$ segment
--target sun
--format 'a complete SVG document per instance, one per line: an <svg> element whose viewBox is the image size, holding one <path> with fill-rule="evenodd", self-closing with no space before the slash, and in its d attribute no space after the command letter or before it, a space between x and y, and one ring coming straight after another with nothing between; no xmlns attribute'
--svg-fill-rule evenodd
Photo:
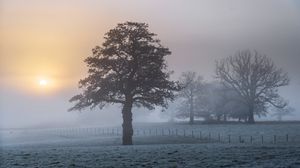
<svg viewBox="0 0 300 168"><path fill-rule="evenodd" d="M53 80L53 78L43 76L41 77L37 77L35 81L36 91L37 91L44 94L44 93L48 93L47 94L55 91L56 88L57 90L57 88Z"/></svg>
<svg viewBox="0 0 300 168"><path fill-rule="evenodd" d="M48 85L48 81L45 79L41 79L40 81L39 79L39 84L40 86L44 86Z"/></svg>

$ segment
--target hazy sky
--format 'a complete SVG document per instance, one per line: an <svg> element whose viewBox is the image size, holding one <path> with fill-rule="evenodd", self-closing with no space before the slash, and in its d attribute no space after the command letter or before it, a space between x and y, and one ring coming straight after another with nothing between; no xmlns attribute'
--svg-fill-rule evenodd
<svg viewBox="0 0 300 168"><path fill-rule="evenodd" d="M292 80L291 85L281 90L283 96L290 101L291 106L296 108L294 119L300 119L300 102L298 96L300 92L300 1L293 0L190 0L106 0L25 0L0 0L0 87L0 118L2 127L21 127L47 124L52 123L65 123L84 120L90 116L99 116L99 124L113 119L117 122L121 121L120 109L115 109L109 114L102 112L88 112L83 114L73 113L68 113L67 109L72 106L67 100L77 92L77 82L87 74L83 59L91 54L91 48L102 43L104 34L118 23L128 21L135 21L148 23L152 32L156 33L164 45L170 48L172 54L168 59L169 68L175 71L174 78L184 71L191 70L196 71L208 80L213 79L215 60L234 54L238 49L255 49L273 58L274 62L288 72ZM48 84L42 87L39 83L42 79L47 80ZM158 115L151 114L151 117L158 119ZM148 115L146 120L150 120Z"/></svg>

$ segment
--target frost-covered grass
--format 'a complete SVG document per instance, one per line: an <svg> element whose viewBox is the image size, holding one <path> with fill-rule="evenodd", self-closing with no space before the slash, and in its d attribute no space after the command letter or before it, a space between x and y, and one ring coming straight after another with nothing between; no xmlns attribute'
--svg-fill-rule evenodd
<svg viewBox="0 0 300 168"><path fill-rule="evenodd" d="M173 144L122 146L117 145L103 146L84 145L64 146L60 147L56 146L42 146L38 147L32 146L18 148L14 147L6 148L2 151L3 162L0 166L4 168L11 167L88 167L92 168L97 167L168 167L251 167L268 167L272 168L279 167L294 167L296 168L300 166L300 146L261 146L213 144Z"/></svg>
<svg viewBox="0 0 300 168"><path fill-rule="evenodd" d="M101 128L64 129L8 130L1 130L1 158L0 167L6 168L11 167L120 167L271 167L300 167L300 143L296 139L300 132L300 124L266 124L248 125L244 124L240 125L233 124L213 125L197 125L191 126L184 124L135 124L135 132L139 128L139 133L134 136L134 146L122 146L120 134L116 132L116 128L105 128L104 134ZM233 142L229 144L227 141L218 142L215 135L220 134L225 135L231 134L232 138L241 136L245 137L249 136L262 135L270 137L289 134L289 142L272 144L272 138L264 143ZM198 138L196 132L201 132L203 135L202 139ZM212 140L208 141L207 136L210 132ZM184 129L186 133L186 137L182 135ZM190 136L193 129L194 137ZM175 133L176 128L178 134L176 137ZM160 134L163 129L165 134ZM112 129L114 129L114 133L112 135Z"/></svg>

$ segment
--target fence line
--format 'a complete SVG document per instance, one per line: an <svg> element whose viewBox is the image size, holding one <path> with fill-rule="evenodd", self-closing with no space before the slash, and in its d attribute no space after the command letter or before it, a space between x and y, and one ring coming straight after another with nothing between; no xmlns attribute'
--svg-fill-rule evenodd
<svg viewBox="0 0 300 168"><path fill-rule="evenodd" d="M244 134L244 135L220 133L221 132L200 131L195 129L163 128L134 128L134 132L133 137L146 136L168 136L174 138L178 137L185 138L189 138L194 139L199 141L199 143L205 142L222 143L241 143L254 144L268 144L291 143L300 143L300 135L296 135L284 134L278 135L258 134L252 135ZM109 128L91 127L89 128L65 128L48 130L53 135L72 138L73 137L102 136L113 136L118 137L122 136L122 129L119 127Z"/></svg>

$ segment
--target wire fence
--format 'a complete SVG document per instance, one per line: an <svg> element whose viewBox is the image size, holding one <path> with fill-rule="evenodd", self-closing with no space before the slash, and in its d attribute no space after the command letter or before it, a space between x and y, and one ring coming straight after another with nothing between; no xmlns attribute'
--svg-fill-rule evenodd
<svg viewBox="0 0 300 168"><path fill-rule="evenodd" d="M274 135L270 134L252 134L254 135L243 133L239 134L239 133L228 134L220 132L212 132L200 130L190 129L161 128L135 128L134 131L133 137L139 137L143 136L156 137L161 136L173 138L191 138L196 140L200 143L235 143L258 144L287 144L300 143L300 134L293 134L283 133ZM122 128L101 128L95 127L93 128L64 128L60 129L48 130L52 135L70 138L83 137L90 137L94 136L95 137L99 136L103 137L107 136L114 137L122 137Z"/></svg>

